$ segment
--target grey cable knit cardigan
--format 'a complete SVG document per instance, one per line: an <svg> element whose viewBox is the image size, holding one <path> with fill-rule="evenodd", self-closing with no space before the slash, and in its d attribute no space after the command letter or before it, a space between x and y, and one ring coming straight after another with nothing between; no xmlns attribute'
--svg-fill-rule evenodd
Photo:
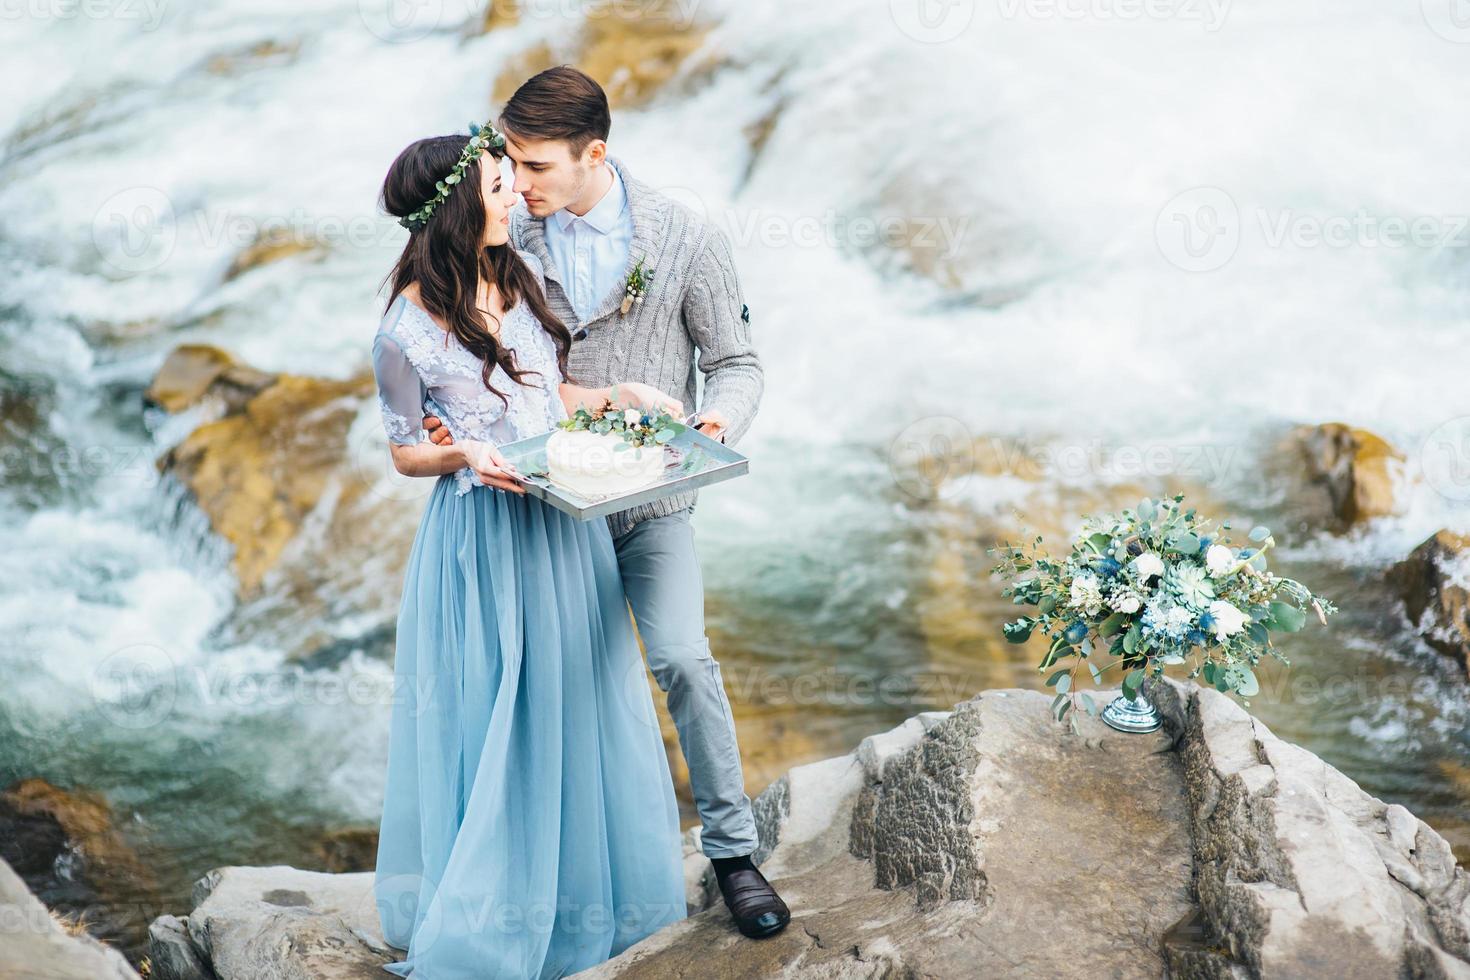
<svg viewBox="0 0 1470 980"><path fill-rule="evenodd" d="M626 275L584 324L575 314L546 246L544 220L532 216L521 206L511 213L512 246L534 253L544 266L548 304L574 334L567 370L573 383L596 388L623 381L649 384L682 401L687 413L696 408L696 370L705 373L702 412L718 408L729 421L724 443L733 447L753 422L764 387L763 371L753 344L728 236L653 187L633 178L620 160L608 158L623 179L633 224L628 274L641 257L653 276L646 296L625 315L620 312ZM647 518L670 514L696 503L698 490L653 501L606 517L611 533L616 537Z"/></svg>

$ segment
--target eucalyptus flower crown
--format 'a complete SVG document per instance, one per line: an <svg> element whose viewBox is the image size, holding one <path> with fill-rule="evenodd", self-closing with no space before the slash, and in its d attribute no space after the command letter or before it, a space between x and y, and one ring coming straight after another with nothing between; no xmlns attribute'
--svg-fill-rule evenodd
<svg viewBox="0 0 1470 980"><path fill-rule="evenodd" d="M504 135L488 122L482 126L472 123L469 127L470 139L451 172L435 184L436 194L420 208L407 216L398 219L401 225L414 232L425 226L438 206L445 201L453 189L462 179L467 166L480 157L487 148L502 150L506 142Z"/></svg>

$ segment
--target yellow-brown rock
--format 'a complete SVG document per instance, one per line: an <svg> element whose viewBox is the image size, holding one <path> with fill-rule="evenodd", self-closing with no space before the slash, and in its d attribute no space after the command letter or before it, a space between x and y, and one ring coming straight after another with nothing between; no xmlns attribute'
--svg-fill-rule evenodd
<svg viewBox="0 0 1470 980"><path fill-rule="evenodd" d="M119 886L134 895L146 894L157 888L155 876L116 828L111 807L100 794L86 789L62 789L43 779L34 777L19 780L0 793L0 809L20 820L49 822L60 828L67 844L75 848L86 861L88 882L102 893Z"/></svg>
<svg viewBox="0 0 1470 980"><path fill-rule="evenodd" d="M522 82L535 73L558 64L573 64L603 84L613 109L636 107L647 103L675 78L706 78L721 62L717 53L701 54L709 26L691 17L680 5L666 1L633 6L615 2L600 3L587 11L581 31L565 49L553 49L543 43L526 51L508 65L494 83L492 98L502 105Z"/></svg>
<svg viewBox="0 0 1470 980"><path fill-rule="evenodd" d="M227 412L239 411L253 397L276 380L276 376L239 363L227 352L209 345L183 345L170 353L145 393L145 400L171 414L176 414L196 405L208 395L224 398Z"/></svg>
<svg viewBox="0 0 1470 980"><path fill-rule="evenodd" d="M1410 556L1390 569L1389 580L1404 602L1407 616L1427 644L1457 661L1470 673L1470 537L1441 530L1414 549Z"/></svg>
<svg viewBox="0 0 1470 980"><path fill-rule="evenodd" d="M325 249L325 244L309 237L291 235L283 231L279 233L263 234L234 257L224 276L224 281L228 282L252 270L295 255L310 253L322 253Z"/></svg>
<svg viewBox="0 0 1470 980"><path fill-rule="evenodd" d="M488 0L484 12L477 17L472 17L466 25L465 34L469 36L484 34L501 28L512 27L521 21L521 0Z"/></svg>
<svg viewBox="0 0 1470 980"><path fill-rule="evenodd" d="M319 501L328 482L347 465L346 434L363 398L373 389L370 376L341 381L281 375L247 402L242 411L198 428L160 461L160 468L180 479L209 519L214 530L234 547L233 567L243 596L253 594ZM360 482L350 484L359 494L363 488Z"/></svg>
<svg viewBox="0 0 1470 980"><path fill-rule="evenodd" d="M1346 527L1374 517L1398 513L1399 505L1395 497L1395 486L1401 478L1404 456L1382 438L1367 430L1334 422L1320 425L1299 427L1292 432L1312 482L1325 487L1332 518L1339 527Z"/></svg>
<svg viewBox="0 0 1470 980"><path fill-rule="evenodd" d="M300 41L280 42L272 40L263 40L234 50L213 55L204 64L204 70L211 74L223 76L235 75L247 70L274 64L288 64L295 61L300 51Z"/></svg>

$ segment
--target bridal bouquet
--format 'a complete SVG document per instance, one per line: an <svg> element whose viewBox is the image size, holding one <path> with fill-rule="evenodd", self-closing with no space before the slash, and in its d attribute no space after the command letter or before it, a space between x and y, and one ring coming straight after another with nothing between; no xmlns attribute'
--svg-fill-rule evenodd
<svg viewBox="0 0 1470 980"><path fill-rule="evenodd" d="M1025 547L1006 544L987 553L1000 556L992 571L1013 582L1002 591L1014 604L1036 606L1036 612L1003 624L1004 635L1012 643L1024 643L1037 631L1050 638L1039 671L1070 661L1047 678L1046 685L1057 690L1051 709L1060 722L1076 706L1076 674L1084 663L1096 684L1115 665L1123 671L1122 694L1132 702L1149 674L1160 675L1166 665L1192 664L1188 676L1245 699L1259 692L1253 668L1266 653L1289 666L1272 642L1272 634L1300 631L1310 611L1324 624L1336 607L1298 582L1268 571L1265 553L1275 543L1268 528L1257 526L1248 533L1252 545L1238 548L1228 538L1228 522L1213 530L1213 522L1181 508L1183 493L1158 502L1145 498L1136 510L1087 518L1068 555L1055 559L1041 550L1041 537ZM1098 714L1093 698L1080 694L1088 713ZM1104 646L1110 660L1100 667L1093 661Z"/></svg>

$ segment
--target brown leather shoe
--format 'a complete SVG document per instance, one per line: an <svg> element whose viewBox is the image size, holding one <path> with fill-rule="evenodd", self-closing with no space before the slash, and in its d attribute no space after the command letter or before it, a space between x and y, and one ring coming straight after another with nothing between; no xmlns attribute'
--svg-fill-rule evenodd
<svg viewBox="0 0 1470 980"><path fill-rule="evenodd" d="M790 919L789 909L760 871L755 869L733 871L726 877L721 888L724 900L742 934L751 938L763 938L776 934L786 927Z"/></svg>

